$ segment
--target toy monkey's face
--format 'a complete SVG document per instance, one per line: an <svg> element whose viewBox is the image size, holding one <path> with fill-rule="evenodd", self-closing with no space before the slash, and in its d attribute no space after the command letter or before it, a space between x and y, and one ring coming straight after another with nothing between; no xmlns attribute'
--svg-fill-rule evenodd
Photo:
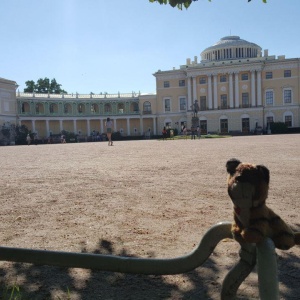
<svg viewBox="0 0 300 300"><path fill-rule="evenodd" d="M252 207L256 207L264 203L267 197L268 192L269 180L269 170L265 166L261 165L255 165L246 163L242 163L236 159L232 159L227 162L226 166L228 174L228 193L235 207L235 209L239 208L244 209L249 209Z"/></svg>

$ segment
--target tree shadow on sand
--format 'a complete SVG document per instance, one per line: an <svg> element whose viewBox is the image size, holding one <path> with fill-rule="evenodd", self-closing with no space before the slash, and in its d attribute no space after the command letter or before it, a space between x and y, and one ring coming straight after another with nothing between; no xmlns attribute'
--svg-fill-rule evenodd
<svg viewBox="0 0 300 300"><path fill-rule="evenodd" d="M116 299L120 300L131 299L137 300L144 299L220 299L220 283L218 279L220 270L215 260L216 255L214 252L202 266L192 271L181 275L174 280L172 276L128 274L90 270L64 268L49 266L40 266L22 263L5 263L0 269L0 299L3 299L1 293L6 289L2 287L17 285L20 288L22 297L13 299L31 299L35 300L58 299L90 300L105 299ZM284 292L281 292L281 296L285 299L296 299L300 291L297 286L300 278L300 270L299 272L300 259L292 254L285 254L285 258L279 258L279 280L285 287ZM105 240L100 240L96 248L89 253L123 256L126 257L136 257L131 255L124 249L118 252L114 248L112 242ZM83 247L82 252L87 252ZM228 271L229 269L233 266L228 266ZM241 297L237 299L247 299Z"/></svg>

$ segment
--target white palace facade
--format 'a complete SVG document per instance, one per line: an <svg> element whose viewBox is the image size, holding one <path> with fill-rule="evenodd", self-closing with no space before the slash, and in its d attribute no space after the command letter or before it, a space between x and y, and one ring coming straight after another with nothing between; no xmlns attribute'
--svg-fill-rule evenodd
<svg viewBox="0 0 300 300"><path fill-rule="evenodd" d="M156 94L91 94L46 94L22 93L18 91L16 82L0 78L0 123L15 123L26 126L41 138L45 138L52 134L58 134L63 130L73 132L83 136L89 136L94 131L103 133L105 118L110 117L114 123L114 130L125 136L159 134L164 126L179 129L184 125L191 128L192 107L196 99L199 106L198 114L200 127L203 134L216 132L227 134L241 133L246 134L251 133L258 126L265 129L270 122L284 122L289 127L300 127L300 109L299 90L300 84L299 69L299 58L287 58L283 55L277 57L269 54L258 45L244 40L237 36L228 36L223 38L213 46L207 48L200 54L201 60L196 55L193 60L188 58L185 64L171 70L163 71L159 70L154 73L156 80Z"/></svg>

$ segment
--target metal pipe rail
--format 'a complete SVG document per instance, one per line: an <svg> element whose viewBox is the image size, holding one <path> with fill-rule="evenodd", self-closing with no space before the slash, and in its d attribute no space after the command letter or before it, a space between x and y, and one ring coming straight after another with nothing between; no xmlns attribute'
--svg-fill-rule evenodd
<svg viewBox="0 0 300 300"><path fill-rule="evenodd" d="M46 265L73 268L97 269L103 271L138 274L153 275L165 275L185 273L193 270L203 264L211 254L219 242L225 238L232 238L230 229L232 224L228 222L221 222L210 228L204 235L196 249L187 255L175 258L167 259L138 258L96 254L52 251L5 247L0 247L0 260L26 263L30 263L38 265ZM240 261L228 274L224 280L222 288L221 299L234 299L237 289L245 278L249 275L256 263L256 258L255 245L242 245L240 253ZM277 269L276 261L268 260L266 256L276 252L269 241L266 245L261 245L258 252L258 262L267 261L266 265L258 269L258 273L259 281L264 281L264 278L269 276L268 268L270 263L273 264L271 268L272 272ZM278 282L274 275L271 280L266 283L270 288L259 289L262 294L260 299L278 299L275 294L278 293ZM248 258L245 259L245 253L248 253ZM268 294L271 288L273 294Z"/></svg>

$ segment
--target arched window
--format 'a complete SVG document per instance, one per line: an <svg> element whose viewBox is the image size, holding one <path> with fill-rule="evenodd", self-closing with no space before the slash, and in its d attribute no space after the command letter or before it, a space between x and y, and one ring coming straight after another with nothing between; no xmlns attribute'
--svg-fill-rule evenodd
<svg viewBox="0 0 300 300"><path fill-rule="evenodd" d="M132 102L130 106L130 111L137 112L139 111L139 106L137 102Z"/></svg>
<svg viewBox="0 0 300 300"><path fill-rule="evenodd" d="M112 111L111 104L107 103L104 105L104 112L106 113L110 113Z"/></svg>
<svg viewBox="0 0 300 300"><path fill-rule="evenodd" d="M91 105L91 113L98 113L99 111L98 105L94 103Z"/></svg>
<svg viewBox="0 0 300 300"><path fill-rule="evenodd" d="M124 103L118 103L117 108L118 106L118 113L124 113Z"/></svg>
<svg viewBox="0 0 300 300"><path fill-rule="evenodd" d="M85 113L85 105L83 103L79 103L77 107L78 113L81 114Z"/></svg>

